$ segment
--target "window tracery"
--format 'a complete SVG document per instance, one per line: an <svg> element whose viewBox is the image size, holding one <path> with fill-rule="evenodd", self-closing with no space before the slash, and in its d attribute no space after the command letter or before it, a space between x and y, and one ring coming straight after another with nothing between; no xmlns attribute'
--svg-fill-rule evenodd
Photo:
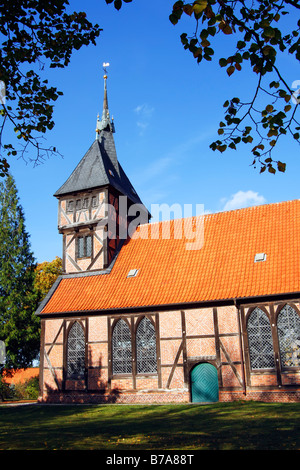
<svg viewBox="0 0 300 470"><path fill-rule="evenodd" d="M83 329L79 322L75 321L69 331L67 342L67 374L68 378L83 378L85 373L85 337Z"/></svg>
<svg viewBox="0 0 300 470"><path fill-rule="evenodd" d="M139 323L136 332L136 343L137 365L137 373L155 373L157 370L156 347L156 338L155 329L153 324L148 318L144 317Z"/></svg>
<svg viewBox="0 0 300 470"><path fill-rule="evenodd" d="M132 372L132 353L131 338L131 334L129 326L125 320L122 319L118 320L113 329L112 338L112 370L113 374L128 374Z"/></svg>
<svg viewBox="0 0 300 470"><path fill-rule="evenodd" d="M263 312L260 308L256 307L251 313L248 319L247 326L248 341L249 345L250 363L252 369L259 369L274 368L275 366L273 344L270 322L265 312Z"/></svg>
<svg viewBox="0 0 300 470"><path fill-rule="evenodd" d="M296 311L293 307L289 305L285 305L281 310L278 315L277 320L277 326L279 345L280 351L281 367L300 367L300 320L299 316Z"/></svg>

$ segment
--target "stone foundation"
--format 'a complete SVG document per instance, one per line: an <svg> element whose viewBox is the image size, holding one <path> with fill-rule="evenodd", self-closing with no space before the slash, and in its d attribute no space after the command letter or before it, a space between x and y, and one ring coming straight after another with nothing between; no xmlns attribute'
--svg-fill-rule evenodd
<svg viewBox="0 0 300 470"><path fill-rule="evenodd" d="M136 392L114 393L109 394L105 393L101 394L97 393L88 393L76 391L61 393L52 393L43 397L39 397L39 403L46 403L83 404L170 404L191 403L190 399L190 395L188 391L175 391L154 391ZM219 402L248 401L257 401L273 403L278 402L282 403L287 402L300 402L300 389L298 390L283 390L279 391L269 390L255 390L247 391L245 395L242 391L219 391Z"/></svg>

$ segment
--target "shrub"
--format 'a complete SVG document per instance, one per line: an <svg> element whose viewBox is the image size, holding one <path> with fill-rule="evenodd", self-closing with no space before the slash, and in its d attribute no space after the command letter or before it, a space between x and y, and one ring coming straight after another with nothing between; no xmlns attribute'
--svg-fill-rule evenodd
<svg viewBox="0 0 300 470"><path fill-rule="evenodd" d="M3 378L3 377L0 376L0 401L2 401L6 399L11 399L13 395L14 392L13 391L9 384L7 384Z"/></svg>
<svg viewBox="0 0 300 470"><path fill-rule="evenodd" d="M39 392L39 378L37 377L32 377L24 382L16 384L15 383L14 390L14 399L19 400L33 399L33 400L38 398Z"/></svg>
<svg viewBox="0 0 300 470"><path fill-rule="evenodd" d="M37 399L39 395L39 377L33 377L27 381L26 390L26 398L29 399Z"/></svg>

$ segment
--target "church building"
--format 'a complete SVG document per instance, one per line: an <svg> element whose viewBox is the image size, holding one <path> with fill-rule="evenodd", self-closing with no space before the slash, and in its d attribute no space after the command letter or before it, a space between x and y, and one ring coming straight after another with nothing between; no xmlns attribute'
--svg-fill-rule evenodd
<svg viewBox="0 0 300 470"><path fill-rule="evenodd" d="M110 118L107 96L107 78L105 74L103 112L97 120L95 139L68 179L54 194L58 201L58 230L62 237L63 274L58 278L36 312L41 322L40 375L40 403L190 403L240 400L295 401L300 400L300 200L296 200L174 220L151 223L151 216L119 162L114 141L114 121Z"/></svg>

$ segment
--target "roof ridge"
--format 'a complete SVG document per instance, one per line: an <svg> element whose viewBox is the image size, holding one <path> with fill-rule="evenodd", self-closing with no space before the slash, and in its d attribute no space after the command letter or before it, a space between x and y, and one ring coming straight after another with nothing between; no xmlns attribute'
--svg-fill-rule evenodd
<svg viewBox="0 0 300 470"><path fill-rule="evenodd" d="M298 199L292 199L290 200L273 202L260 204L248 206L249 207L243 207L235 209L232 209L224 211L220 211L210 214L206 214L208 215L212 215L221 213L234 212L241 211L252 210L257 209L262 207L279 205L284 204L300 201L300 199L296 198Z"/></svg>
<svg viewBox="0 0 300 470"><path fill-rule="evenodd" d="M144 224L144 230L150 231L153 224L155 236L141 237L125 243L109 275L96 275L85 277L80 274L70 279L61 277L52 288L36 313L38 315L79 315L83 312L125 311L130 309L159 308L159 306L175 305L180 306L204 303L219 302L230 299L278 298L282 295L296 296L300 293L299 262L300 230L300 199L255 206L227 212L199 216L192 216L192 219L209 220L203 232L195 233L196 238L190 237L194 228L187 225L188 231L180 237L175 235L175 221L183 222L183 219L172 219L169 239L159 233L169 221L160 221ZM263 262L255 262L255 256L258 252L267 254ZM127 278L131 269L138 269L136 278Z"/></svg>
<svg viewBox="0 0 300 470"><path fill-rule="evenodd" d="M138 227L144 227L148 225L152 225L166 223L183 220L194 219L198 218L199 217L203 217L207 218L216 216L222 214L233 213L231 212L248 211L253 210L268 206L275 206L296 202L300 202L300 198L298 199L293 199L285 201L275 202L255 205L247 207L227 210L225 211L220 210L215 212L185 217L171 219L167 219L159 221L150 222L143 224L142 224Z"/></svg>

